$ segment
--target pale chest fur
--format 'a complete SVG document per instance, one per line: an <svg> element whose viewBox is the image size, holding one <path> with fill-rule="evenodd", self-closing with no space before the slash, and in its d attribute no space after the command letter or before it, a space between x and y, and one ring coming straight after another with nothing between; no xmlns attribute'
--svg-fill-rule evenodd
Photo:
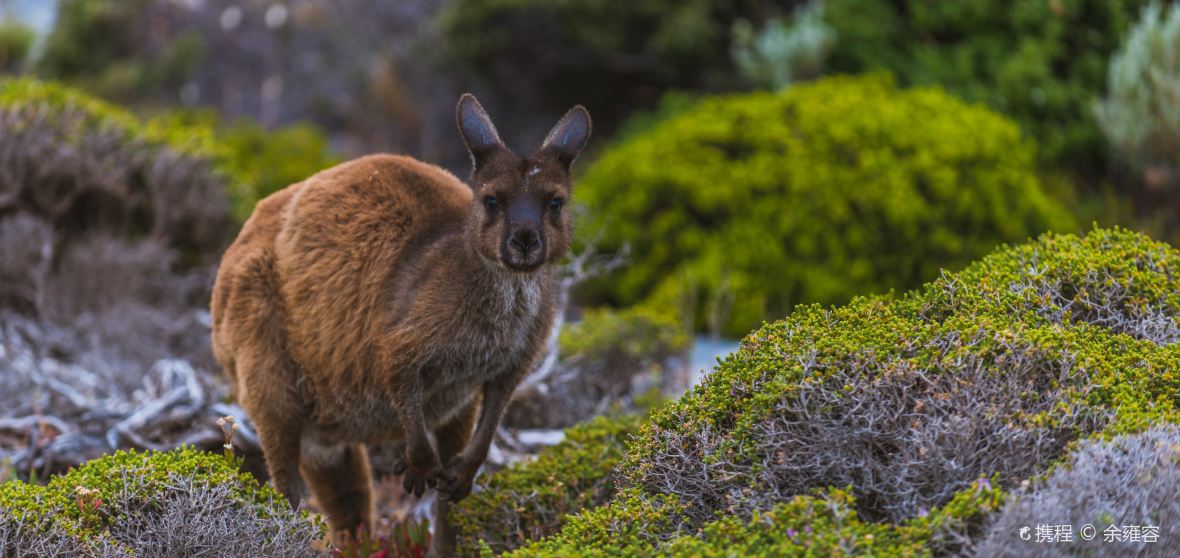
<svg viewBox="0 0 1180 558"><path fill-rule="evenodd" d="M441 418L454 407L472 398L484 382L505 378L533 361L539 348L538 337L545 336L538 329L551 322L553 317L543 315L550 307L543 299L548 293L539 281L518 281L504 281L479 296L472 296L456 315L451 316L455 327L439 332L446 336L431 345L435 348L427 357L423 370L428 422L432 417Z"/></svg>

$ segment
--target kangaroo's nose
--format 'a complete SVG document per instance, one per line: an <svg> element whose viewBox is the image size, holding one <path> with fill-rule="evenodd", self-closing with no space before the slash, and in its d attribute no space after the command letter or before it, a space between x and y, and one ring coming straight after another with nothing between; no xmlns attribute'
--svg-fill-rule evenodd
<svg viewBox="0 0 1180 558"><path fill-rule="evenodd" d="M529 228L524 228L514 231L510 239L510 244L524 254L526 254L539 246L541 242L539 235L536 230Z"/></svg>

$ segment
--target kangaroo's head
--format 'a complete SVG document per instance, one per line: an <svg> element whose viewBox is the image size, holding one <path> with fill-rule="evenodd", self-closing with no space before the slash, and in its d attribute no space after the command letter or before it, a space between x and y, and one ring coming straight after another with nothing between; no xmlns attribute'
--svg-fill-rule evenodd
<svg viewBox="0 0 1180 558"><path fill-rule="evenodd" d="M582 106L575 106L560 119L536 151L527 157L520 157L504 144L486 111L470 93L461 97L456 108L458 127L473 162L473 171L468 182L474 193L468 224L469 239L483 258L514 272L525 273L535 271L547 263L555 263L565 256L572 241L572 219L568 206L571 194L571 167L590 137L591 123L589 114Z"/></svg>

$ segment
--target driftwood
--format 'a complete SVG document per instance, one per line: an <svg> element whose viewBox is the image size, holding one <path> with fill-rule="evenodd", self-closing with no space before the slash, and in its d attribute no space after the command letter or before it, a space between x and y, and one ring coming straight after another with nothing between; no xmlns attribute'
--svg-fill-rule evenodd
<svg viewBox="0 0 1180 558"><path fill-rule="evenodd" d="M119 449L164 450L184 445L205 449L217 449L226 441L217 419L232 415L240 425L232 441L236 451L243 455L259 454L257 438L240 408L220 401L226 392L224 384L209 371L196 369L188 360L161 359L142 374L141 385L135 390L120 389L117 379L59 359L43 344L55 336L49 327L10 313L0 317L0 385L4 390L0 415L0 459L21 476L44 478L79 463Z"/></svg>

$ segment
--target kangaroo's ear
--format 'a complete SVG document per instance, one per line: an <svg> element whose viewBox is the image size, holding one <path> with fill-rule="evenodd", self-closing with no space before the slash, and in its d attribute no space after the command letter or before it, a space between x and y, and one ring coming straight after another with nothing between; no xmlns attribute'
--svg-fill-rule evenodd
<svg viewBox="0 0 1180 558"><path fill-rule="evenodd" d="M551 154L568 167L575 161L587 143L591 133L591 120L588 112L582 105L577 105L566 113L548 134L541 147L540 151Z"/></svg>
<svg viewBox="0 0 1180 558"><path fill-rule="evenodd" d="M458 102L456 108L456 118L459 131L471 157L474 167L478 168L484 163L487 157L504 145L495 127L486 111L474 96L469 93L464 93Z"/></svg>

